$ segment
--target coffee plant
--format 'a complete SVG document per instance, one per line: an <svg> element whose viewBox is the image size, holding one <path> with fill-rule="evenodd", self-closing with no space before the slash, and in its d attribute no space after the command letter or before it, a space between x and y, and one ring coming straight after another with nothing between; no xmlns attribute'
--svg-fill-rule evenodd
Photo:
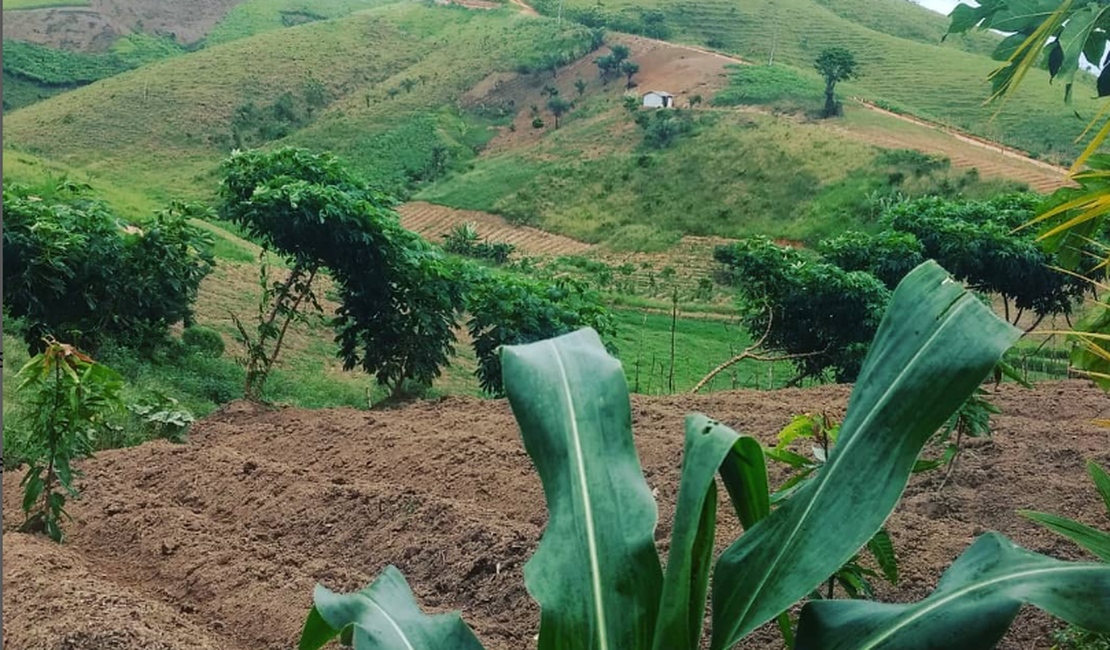
<svg viewBox="0 0 1110 650"><path fill-rule="evenodd" d="M62 523L68 516L65 510L66 498L77 495L74 479L80 474L72 465L75 460L90 456L95 448L97 438L108 426L108 417L122 406L120 394L124 383L118 374L69 345L47 337L43 343L43 351L32 357L17 374L18 391L25 396L25 461L29 467L21 483L24 493L21 507L26 516L20 530L45 534L58 543L63 540Z"/></svg>
<svg viewBox="0 0 1110 650"><path fill-rule="evenodd" d="M1018 334L932 262L910 273L895 291L855 385L836 445L812 480L772 510L762 445L701 414L688 417L680 483L665 572L656 545L657 508L635 450L626 380L619 363L607 354L596 332L584 330L527 345L502 347L503 381L526 448L541 478L548 507L547 526L537 551L524 569L526 587L541 607L538 649L691 650L701 647L707 595L712 588L712 650L725 650L811 593L874 537L898 502L923 446L987 375ZM882 604L856 600L811 600L802 608L795 649L886 650L949 646L955 629L964 650L985 650L997 644L1024 603L1033 604L1070 623L1101 632L1110 632L1110 566L1098 563L1064 562L1024 550L995 532L981 536L946 572L935 592L918 603ZM483 646L457 614L424 616L400 571L390 566L364 590L343 596L318 585L298 648L316 650L338 636L360 650L443 648L478 650ZM719 474L745 532L713 562Z"/></svg>
<svg viewBox="0 0 1110 650"><path fill-rule="evenodd" d="M4 216L3 249L4 304L11 316L25 320L24 338L32 352L43 351L45 337L52 336L78 341L86 349L95 350L108 341L135 347L149 347L162 341L172 324L189 323L200 283L212 269L211 236L189 222L207 211L196 204L174 203L142 223L130 224L117 217L102 201L86 195L88 189L68 182L48 193L22 186L5 186L3 193Z"/></svg>

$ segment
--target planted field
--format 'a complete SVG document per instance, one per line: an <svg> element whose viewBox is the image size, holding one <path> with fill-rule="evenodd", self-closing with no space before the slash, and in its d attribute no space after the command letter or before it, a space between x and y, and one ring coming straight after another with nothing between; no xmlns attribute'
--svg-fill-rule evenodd
<svg viewBox="0 0 1110 650"><path fill-rule="evenodd" d="M106 452L83 465L83 498L71 504L70 542L59 547L44 539L7 531L4 536L3 597L6 642L12 648L247 650L294 647L316 581L338 590L359 589L388 564L396 564L410 580L421 606L436 612L459 608L489 650L533 648L539 613L523 587L522 567L534 551L545 523L542 494L506 402L451 398L381 412L269 410L238 403L196 426L189 445L154 443L137 449ZM1072 545L1014 514L1019 507L1058 512L1095 524L1104 511L1092 486L1075 482L1085 458L1110 463L1110 432L1088 422L1105 403L1105 394L1077 382L1043 384L1036 392L1003 386L994 437L971 445L942 492L938 472L916 477L889 523L903 572L900 587L882 589L884 599L903 601L922 597L935 586L941 570L983 529L997 529L1024 546L1059 557L1078 557ZM660 532L669 535L677 490L683 416L701 410L771 445L778 430L800 412L844 413L847 387L718 394L702 397L633 397L633 425L642 463L660 504ZM1027 610L999 647L1005 650L1048 650L1054 622ZM19 472L4 476L4 520L19 518ZM780 648L777 632L766 627L739 647L745 650ZM723 507L717 547L741 531Z"/></svg>
<svg viewBox="0 0 1110 650"><path fill-rule="evenodd" d="M442 243L443 236L456 227L469 223L473 224L479 235L494 242L512 244L521 254L533 256L546 256L580 254L592 248L589 244L529 227L513 225L496 215L472 210L460 210L418 201L402 205L399 209L403 226L420 234L432 242Z"/></svg>

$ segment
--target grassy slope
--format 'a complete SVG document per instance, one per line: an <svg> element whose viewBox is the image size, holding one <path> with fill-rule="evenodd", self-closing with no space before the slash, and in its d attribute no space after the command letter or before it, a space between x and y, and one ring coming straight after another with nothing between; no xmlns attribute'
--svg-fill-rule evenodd
<svg viewBox="0 0 1110 650"><path fill-rule="evenodd" d="M389 3L396 0L249 0L235 5L206 36L206 45L216 45L266 32L280 29L304 22L342 17L357 11Z"/></svg>
<svg viewBox="0 0 1110 650"><path fill-rule="evenodd" d="M940 48L939 37L947 27L947 19L907 2L892 0L616 0L605 7L635 14L634 7L656 7L664 11L674 33L672 40L702 45L712 39L716 46L754 61L767 62L773 45L775 61L809 69L815 56L826 46L843 46L855 52L861 68L861 77L844 88L846 92L889 103L920 116L936 120L1052 158L1070 160L1078 151L1072 142L1085 125L1062 103L1062 89L1048 84L1047 72L1035 71L996 121L990 121L994 109L981 105L991 91L985 77L997 64L981 53L991 48L991 36L977 35ZM1076 90L1074 109L1089 118L1095 110L1093 86L1088 79ZM559 4L554 0L541 0L535 4L541 11L554 12ZM568 0L567 6L583 8L594 5L593 0Z"/></svg>
<svg viewBox="0 0 1110 650"><path fill-rule="evenodd" d="M6 117L5 146L36 154L71 167L111 176L117 184L143 188L159 201L175 196L206 197L216 186L213 168L232 149L231 124L236 109L249 102L265 107L286 92L299 97L310 79L323 84L331 104L315 112L309 125L287 140L319 149L331 149L354 160L366 176L377 177L377 167L412 151L412 133L427 136L427 125L413 127L410 121L444 109L473 84L495 69L507 69L553 40L583 42L583 30L567 25L561 38L552 21L527 20L510 11L476 12L420 5L393 5L340 20L317 22L236 41L134 70L59 96ZM390 100L387 93L406 77L430 80ZM390 142L380 139L395 129L399 135Z"/></svg>

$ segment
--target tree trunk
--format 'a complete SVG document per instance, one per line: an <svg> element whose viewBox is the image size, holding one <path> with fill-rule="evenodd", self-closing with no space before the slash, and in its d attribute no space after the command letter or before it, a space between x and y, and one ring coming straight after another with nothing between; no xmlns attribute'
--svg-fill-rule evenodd
<svg viewBox="0 0 1110 650"><path fill-rule="evenodd" d="M833 117L839 114L839 108L835 98L835 82L829 81L826 85L825 93L826 97L825 106L823 112L824 117L828 118Z"/></svg>

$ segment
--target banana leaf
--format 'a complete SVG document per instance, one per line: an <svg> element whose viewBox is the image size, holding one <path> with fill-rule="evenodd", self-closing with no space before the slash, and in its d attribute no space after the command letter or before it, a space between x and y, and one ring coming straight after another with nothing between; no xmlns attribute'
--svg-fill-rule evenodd
<svg viewBox="0 0 1110 650"><path fill-rule="evenodd" d="M653 539L658 512L650 488L644 478L633 442L627 386L619 361L609 356L594 330L580 330L548 341L502 348L504 385L528 452L536 466L544 488L549 518L541 543L524 570L527 590L542 607L538 650L649 650L660 599L662 572Z"/></svg>
<svg viewBox="0 0 1110 650"><path fill-rule="evenodd" d="M344 595L332 592L322 586L317 586L314 595L314 605L304 626L297 650L318 650L338 635L347 644L352 644L359 650L429 650L435 648L450 648L454 650L482 650L481 644L457 613L429 616L422 613L409 586L400 571L389 565L373 583L361 591Z"/></svg>
<svg viewBox="0 0 1110 650"><path fill-rule="evenodd" d="M1022 606L1029 603L1080 627L1097 632L1110 633L1110 565L1099 563L1076 563L1060 561L1022 549L998 533L989 533L979 538L945 573L933 594L919 603L902 605L855 601L812 601L803 608L795 650L938 650L952 648L955 637L961 650L987 650L997 645Z"/></svg>
<svg viewBox="0 0 1110 650"><path fill-rule="evenodd" d="M786 610L849 560L878 531L898 501L923 446L985 378L1020 333L1000 319L934 262L926 262L907 275L896 289L852 393L838 443L816 477L728 548L717 561L713 582L713 650L728 649L749 632Z"/></svg>

